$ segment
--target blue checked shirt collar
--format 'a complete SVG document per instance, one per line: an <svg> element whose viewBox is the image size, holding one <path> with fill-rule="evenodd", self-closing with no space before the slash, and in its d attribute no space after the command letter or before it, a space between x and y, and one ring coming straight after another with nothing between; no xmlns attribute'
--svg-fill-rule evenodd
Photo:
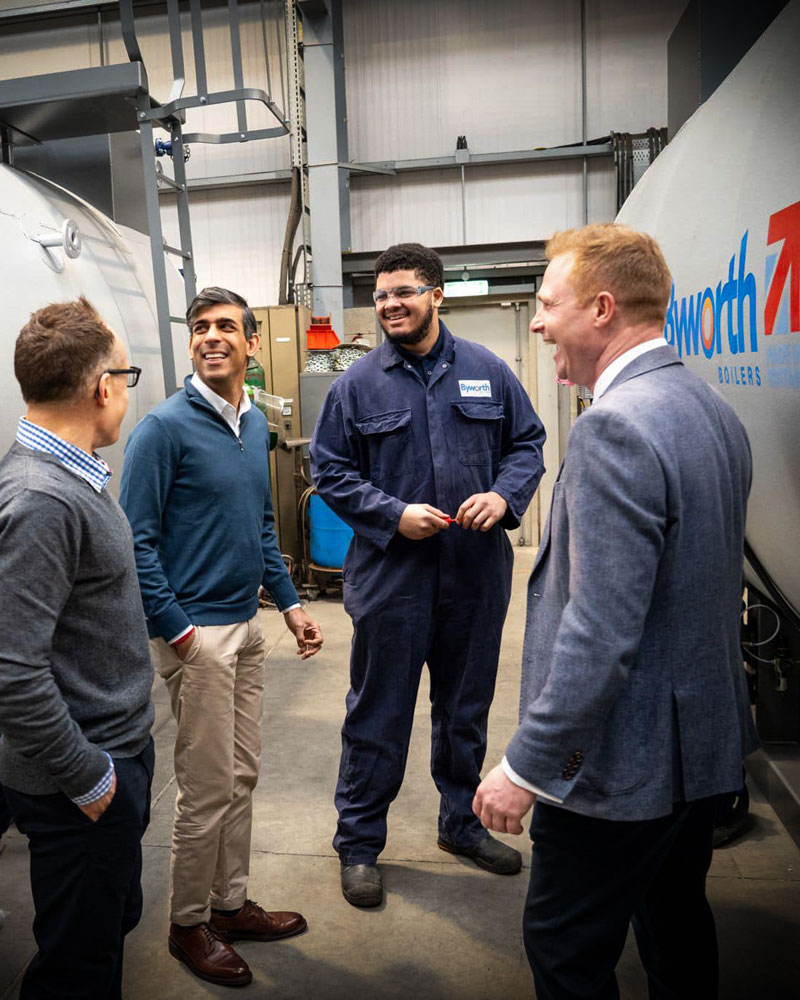
<svg viewBox="0 0 800 1000"><path fill-rule="evenodd" d="M83 479L98 493L102 493L111 478L112 472L108 464L95 453L91 455L55 434L31 422L25 417L20 417L16 438L17 442L28 448L54 456L69 470Z"/></svg>

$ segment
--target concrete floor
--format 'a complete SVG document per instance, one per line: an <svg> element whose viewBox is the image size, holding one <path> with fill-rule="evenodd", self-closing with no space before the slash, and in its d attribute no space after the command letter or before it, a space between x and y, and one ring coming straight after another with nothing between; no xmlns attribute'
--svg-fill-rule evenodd
<svg viewBox="0 0 800 1000"><path fill-rule="evenodd" d="M263 773L256 795L250 895L269 909L298 909L308 917L309 932L283 943L238 943L255 976L245 996L295 1000L395 1000L491 1000L534 996L521 938L520 919L527 883L526 871L513 878L492 876L436 847L437 796L428 771L429 729L427 684L423 679L405 785L389 816L389 839L381 864L388 898L377 910L357 910L344 902L339 890L338 861L329 845L336 820L332 800L339 755L339 734L347 686L350 624L338 600L319 600L309 608L322 626L326 641L322 654L302 664L294 655L292 641L276 612L262 612L269 645ZM756 788L752 788L752 822L747 837L716 852L708 886L719 929L723 1000L786 1000L800 996L800 853ZM175 791L171 761L174 730L163 685L155 684L157 765L153 791L152 822L144 842L144 916L127 941L125 1000L165 1000L230 996L230 990L198 981L167 953L167 896L170 832ZM25 840L12 829L0 860L0 907L8 913L0 934L0 1000L16 1000L23 969L34 952ZM516 721L525 588L534 550L517 550L514 594L507 624L496 697L490 718L488 767L499 761ZM643 1000L648 992L631 937L617 970L623 1000ZM522 849L526 870L531 862L528 837L502 838Z"/></svg>

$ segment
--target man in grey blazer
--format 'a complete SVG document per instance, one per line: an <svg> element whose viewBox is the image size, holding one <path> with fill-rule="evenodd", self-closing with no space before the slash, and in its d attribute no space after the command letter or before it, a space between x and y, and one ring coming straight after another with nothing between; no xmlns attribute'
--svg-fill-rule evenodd
<svg viewBox="0 0 800 1000"><path fill-rule="evenodd" d="M474 810L488 829L521 834L521 820L534 803L532 872L523 921L524 938L538 1000L618 997L614 971L631 921L653 998L716 997L718 976L715 927L705 893L717 795L740 788L743 760L758 744L748 704L738 633L746 504L751 478L750 449L744 428L722 396L685 368L662 334L672 280L655 240L621 225L596 225L556 234L547 246L549 262L531 329L556 346L557 374L593 389L594 403L573 428L529 587L519 726L501 764L487 775L475 795Z"/></svg>

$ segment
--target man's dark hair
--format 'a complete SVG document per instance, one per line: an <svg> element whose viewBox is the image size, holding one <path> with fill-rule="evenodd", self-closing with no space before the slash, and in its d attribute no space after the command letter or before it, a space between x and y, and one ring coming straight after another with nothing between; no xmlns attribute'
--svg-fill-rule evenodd
<svg viewBox="0 0 800 1000"><path fill-rule="evenodd" d="M193 323L201 312L210 307L219 304L229 304L238 306L241 310L245 337L248 339L257 334L258 330L256 318L245 299L233 291L217 286L210 286L202 289L195 297L189 306L186 313L186 321L191 335Z"/></svg>
<svg viewBox="0 0 800 1000"><path fill-rule="evenodd" d="M381 273L393 272L403 270L414 270L425 283L442 288L444 287L444 271L441 259L435 251L418 243L402 243L390 247L379 256L375 264L375 278Z"/></svg>
<svg viewBox="0 0 800 1000"><path fill-rule="evenodd" d="M116 345L115 337L87 299L81 296L78 300L52 304L33 313L20 332L16 342L14 357L14 371L26 403L42 404L70 400L78 396L88 382L98 376L103 366L108 364L114 353Z"/></svg>

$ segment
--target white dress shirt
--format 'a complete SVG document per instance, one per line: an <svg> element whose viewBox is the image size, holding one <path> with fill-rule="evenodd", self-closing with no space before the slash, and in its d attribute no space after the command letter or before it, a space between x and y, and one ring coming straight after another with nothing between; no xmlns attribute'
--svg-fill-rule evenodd
<svg viewBox="0 0 800 1000"><path fill-rule="evenodd" d="M240 431L241 416L249 410L252 405L248 394L244 389L238 407L234 406L210 388L195 371L190 382L201 396L219 413L234 432L238 439Z"/></svg>
<svg viewBox="0 0 800 1000"><path fill-rule="evenodd" d="M601 373L596 382L592 396L595 401L602 396L619 373L633 361L640 356L650 351L667 345L663 335L640 343L626 351L609 364Z"/></svg>

